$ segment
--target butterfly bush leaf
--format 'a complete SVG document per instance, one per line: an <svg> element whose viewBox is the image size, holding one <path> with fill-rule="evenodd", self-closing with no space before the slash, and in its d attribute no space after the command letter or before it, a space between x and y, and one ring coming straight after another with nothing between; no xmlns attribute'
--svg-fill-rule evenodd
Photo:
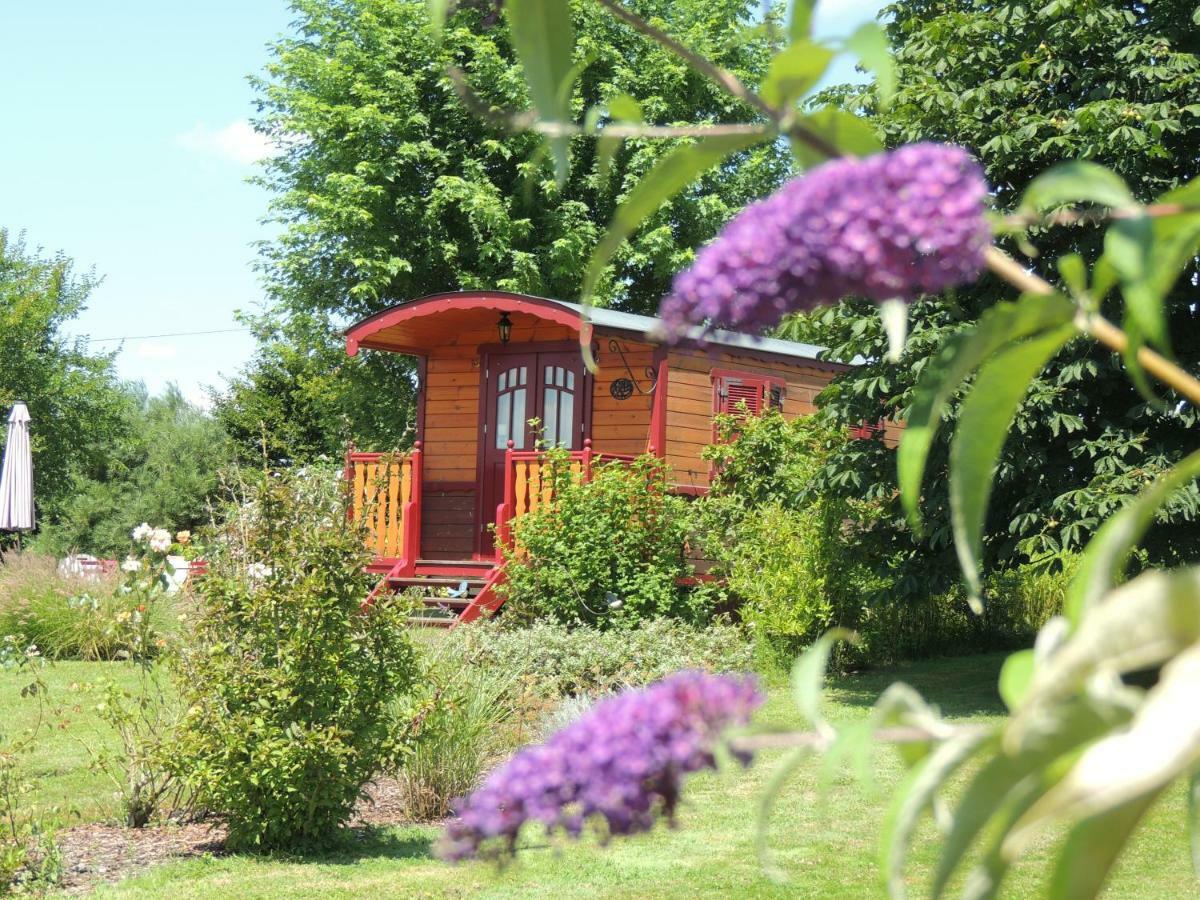
<svg viewBox="0 0 1200 900"><path fill-rule="evenodd" d="M972 779L955 809L952 827L942 840L942 850L935 869L931 893L934 897L942 896L951 878L980 833L992 822L1002 820L1012 801L1026 785L1047 777L1046 771L1059 759L1106 732L1113 725L1113 716L1089 703L1077 701L1061 707L1019 754L1005 752L1003 747L982 766Z"/></svg>
<svg viewBox="0 0 1200 900"><path fill-rule="evenodd" d="M897 455L898 477L902 501L910 522L915 529L921 528L920 492L929 453L950 401L967 377L986 359L1007 343L1027 337L1071 321L1075 312L1074 307L1064 296L1027 295L1014 302L1002 302L985 312L976 325L951 336L926 366L916 387Z"/></svg>
<svg viewBox="0 0 1200 900"><path fill-rule="evenodd" d="M801 40L786 47L773 58L760 88L760 94L766 102L777 109L789 108L817 84L834 57L834 53L826 48L807 40Z"/></svg>
<svg viewBox="0 0 1200 900"><path fill-rule="evenodd" d="M1118 674L1159 665L1200 640L1200 568L1193 567L1169 572L1150 570L1111 591L1101 602L1087 611L1069 640L1036 670L1026 700L1009 726L1005 739L1013 750L1019 748L1041 713L1077 691L1098 672Z"/></svg>
<svg viewBox="0 0 1200 900"><path fill-rule="evenodd" d="M791 678L793 697L799 711L805 722L814 727L822 725L824 721L821 710L823 689L829 657L836 642L844 640L850 641L857 639L853 633L845 629L835 628L826 632L802 654L798 657L793 666Z"/></svg>
<svg viewBox="0 0 1200 900"><path fill-rule="evenodd" d="M575 42L570 6L567 0L506 0L504 6L509 22L510 39L523 68L534 108L542 121L565 122L570 121L569 86L572 81L572 52ZM556 176L560 184L565 182L569 166L567 137L555 137L548 140L555 163Z"/></svg>
<svg viewBox="0 0 1200 900"><path fill-rule="evenodd" d="M1055 166L1035 178L1024 191L1019 210L1029 213L1035 213L1067 204L1088 202L1119 209L1135 207L1137 203L1124 180L1119 175L1104 167L1091 162L1076 160Z"/></svg>
<svg viewBox="0 0 1200 900"><path fill-rule="evenodd" d="M1177 777L1191 770L1200 760L1200 705L1194 701L1200 690L1200 646L1190 646L1164 666L1159 682L1152 688L1127 729L1112 733L1090 746L1058 784L1030 808L1006 841L1005 853L1015 857L1050 824L1057 821L1084 819L1113 813L1140 799L1151 799ZM1110 849L1114 859L1124 842L1122 836L1120 844ZM1099 840L1098 829L1092 837Z"/></svg>
<svg viewBox="0 0 1200 900"><path fill-rule="evenodd" d="M910 771L894 793L892 803L885 819L881 841L881 868L888 893L893 898L905 897L904 864L921 817L930 807L938 792L955 772L988 742L994 742L994 734L981 730L960 734L942 743L920 763Z"/></svg>
<svg viewBox="0 0 1200 900"><path fill-rule="evenodd" d="M811 22L815 4L812 0L792 0L789 11L787 34L792 43L809 37L811 33Z"/></svg>
<svg viewBox="0 0 1200 900"><path fill-rule="evenodd" d="M1027 649L1011 654L1005 661L1002 667L999 680L999 693L1009 710L1014 710L1019 706L1027 693L1033 676L1035 657L1033 649Z"/></svg>
<svg viewBox="0 0 1200 900"><path fill-rule="evenodd" d="M1084 548L1079 568L1068 589L1064 610L1071 622L1077 624L1086 611L1097 604L1122 575L1134 549L1154 521L1160 509L1178 491L1200 477L1200 451L1195 451L1159 477L1128 504L1109 517Z"/></svg>
<svg viewBox="0 0 1200 900"><path fill-rule="evenodd" d="M881 152L883 147L876 134L873 126L863 118L844 111L828 107L798 118L797 124L835 146L845 155L861 157ZM789 142L795 158L805 169L827 161L828 157L797 138L791 137Z"/></svg>
<svg viewBox="0 0 1200 900"><path fill-rule="evenodd" d="M861 67L875 75L876 92L880 106L885 107L889 104L895 93L897 80L895 63L886 33L877 22L867 22L860 26L846 41L846 48L857 56Z"/></svg>
<svg viewBox="0 0 1200 900"><path fill-rule="evenodd" d="M626 196L617 210L606 234L593 254L584 283L583 300L587 304L613 254L623 241L668 200L673 197L704 173L735 153L746 149L761 141L760 137L753 135L708 136L693 143L677 147L658 160Z"/></svg>
<svg viewBox="0 0 1200 900"><path fill-rule="evenodd" d="M1133 831L1146 812L1158 798L1158 791L1129 801L1104 813L1083 820L1072 829L1055 863L1048 894L1049 900L1090 900L1098 895L1108 874Z"/></svg>
<svg viewBox="0 0 1200 900"><path fill-rule="evenodd" d="M998 352L980 368L974 387L962 404L958 424L951 447L949 484L952 526L959 560L974 607L979 608L978 599L982 590L982 538L988 502L999 457L1018 408L1033 378L1076 332L1072 326L1065 326L1009 346Z"/></svg>

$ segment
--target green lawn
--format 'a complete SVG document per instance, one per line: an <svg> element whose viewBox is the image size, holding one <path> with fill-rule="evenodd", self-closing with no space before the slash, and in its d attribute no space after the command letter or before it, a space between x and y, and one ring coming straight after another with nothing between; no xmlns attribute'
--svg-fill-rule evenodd
<svg viewBox="0 0 1200 900"><path fill-rule="evenodd" d="M650 835L617 841L604 849L591 844L560 846L532 840L516 862L501 872L486 864L445 865L429 856L437 828L397 827L354 833L337 853L291 858L226 857L167 864L102 891L100 896L147 897L413 896L560 897L864 897L881 895L876 861L878 829L899 769L891 752L880 750L874 764L874 787L865 788L850 776L836 772L824 788L819 763L809 763L788 784L777 807L771 835L777 861L792 879L781 886L764 877L751 847L758 800L776 757L764 756L750 771L696 776L689 782L677 830L660 828ZM831 692L831 717L845 721L862 716L879 691L896 677L910 682L951 716L985 720L1001 712L994 688L1000 656L930 662L836 681ZM1151 812L1110 886L1109 896L1157 898L1196 896L1198 886L1191 873L1185 826L1183 791L1179 788ZM69 742L65 733L57 733L38 763L43 801L90 797L81 807L103 815L103 784L80 769L87 758ZM1055 847L1050 841L1012 873L1006 897L1037 896L1043 869ZM921 832L909 876L914 896L920 896L938 847L937 833L930 824ZM775 688L763 713L764 721L788 722L790 714L786 690ZM60 688L104 666L58 666L51 677ZM86 724L81 713L73 727Z"/></svg>

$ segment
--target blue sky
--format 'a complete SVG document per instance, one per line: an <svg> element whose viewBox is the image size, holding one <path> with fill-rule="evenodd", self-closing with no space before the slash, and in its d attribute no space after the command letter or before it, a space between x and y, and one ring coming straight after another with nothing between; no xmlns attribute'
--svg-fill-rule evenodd
<svg viewBox="0 0 1200 900"><path fill-rule="evenodd" d="M254 96L245 79L267 62L267 44L287 29L291 18L285 0L207 0L202 4L160 0L60 0L0 4L0 83L4 85L4 133L0 140L0 227L26 232L27 244L65 253L103 278L87 310L70 331L96 339L203 331L225 332L185 337L157 337L95 344L106 349L121 347L117 365L123 377L142 380L155 393L174 380L193 400L203 398L205 385L218 385L250 358L254 343L233 318L237 309L253 309L263 301L251 244L268 233L260 223L268 197L246 181L265 147L248 126ZM879 8L878 0L835 0L818 6L815 25L818 34L845 35ZM838 80L853 73L841 66Z"/></svg>

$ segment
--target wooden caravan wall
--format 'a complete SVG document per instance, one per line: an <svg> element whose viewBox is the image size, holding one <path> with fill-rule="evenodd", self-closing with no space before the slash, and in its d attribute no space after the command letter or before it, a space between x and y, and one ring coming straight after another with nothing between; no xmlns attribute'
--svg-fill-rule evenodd
<svg viewBox="0 0 1200 900"><path fill-rule="evenodd" d="M649 391L653 383L645 370L654 364L655 347L651 345L617 338L632 376L627 371L620 354L609 349L609 336L597 335L599 371L594 378L591 438L593 450L599 453L638 455L646 452L649 438L653 394L636 391L626 400L616 400L611 393L612 382L620 378L632 378L642 391Z"/></svg>
<svg viewBox="0 0 1200 900"><path fill-rule="evenodd" d="M481 366L480 346L497 342L495 325L484 328L462 331L452 341L430 349L426 362L424 432L424 477L421 558L449 560L469 558L473 552L476 526L479 389ZM527 317L515 317L511 339L512 343L573 340L576 332L543 320L521 321Z"/></svg>
<svg viewBox="0 0 1200 900"><path fill-rule="evenodd" d="M669 388L667 401L666 454L675 481L682 486L701 488L708 485L709 464L701 458L701 450L712 441L713 399L713 383L711 373L714 369L732 370L784 379L786 383L783 413L790 418L815 412L814 398L837 373L833 368L803 361L767 360L720 351L672 350L668 356Z"/></svg>

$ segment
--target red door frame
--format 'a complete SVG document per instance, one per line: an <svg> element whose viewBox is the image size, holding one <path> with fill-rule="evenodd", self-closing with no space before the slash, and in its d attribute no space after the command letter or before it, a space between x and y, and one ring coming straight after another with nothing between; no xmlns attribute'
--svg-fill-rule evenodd
<svg viewBox="0 0 1200 900"><path fill-rule="evenodd" d="M591 437L592 425L594 378L583 364L578 341L553 341L481 345L478 349L480 364L479 399L477 423L477 471L476 484L477 504L474 543L474 555L476 559L493 558L495 551L485 552L483 545L483 529L495 519L495 506L488 510L486 485L488 477L486 456L487 448L484 431L490 411L488 373L494 357L505 355L518 355L536 358L536 354L570 352L580 355L580 366L577 374L581 374L582 428L581 442ZM527 406L528 419L535 416L540 398L533 389L533 402ZM534 389L539 380L535 365L531 385Z"/></svg>

